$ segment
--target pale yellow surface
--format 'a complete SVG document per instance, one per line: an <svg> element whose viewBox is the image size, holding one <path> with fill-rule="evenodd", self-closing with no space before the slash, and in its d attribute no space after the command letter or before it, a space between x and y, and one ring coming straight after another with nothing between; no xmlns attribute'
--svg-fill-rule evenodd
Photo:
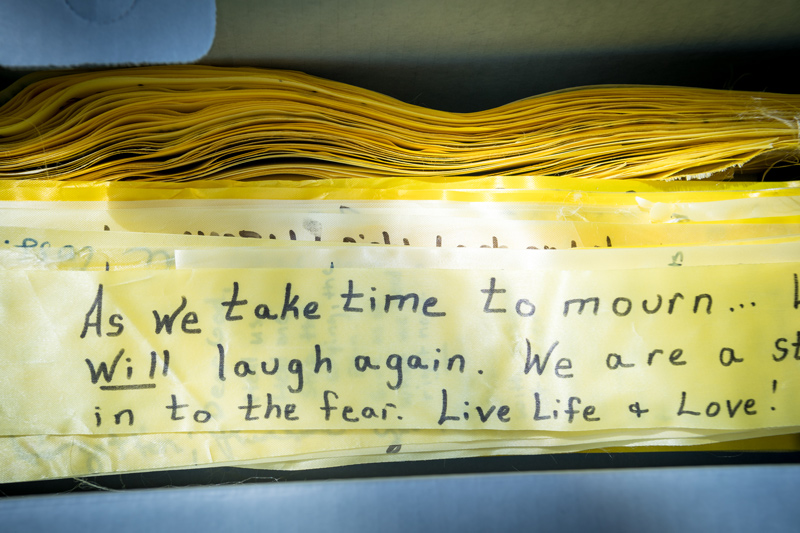
<svg viewBox="0 0 800 533"><path fill-rule="evenodd" d="M93 244L105 225L123 235L129 232L153 232L151 236L142 238L138 246L151 246L171 235L185 239L184 232L210 237L214 232L218 235L253 235L262 237L248 240L209 238L199 240L209 247L220 247L245 245L253 246L290 240L292 236L299 241L313 241L318 238L325 243L389 244L428 247L454 248L460 245L471 247L552 248L627 246L711 243L800 234L800 224L766 224L708 225L674 224L669 225L596 223L577 221L536 221L506 220L498 216L474 217L418 216L400 214L300 213L285 212L186 210L175 208L156 211L146 210L140 213L135 210L113 213L94 211L87 213L61 212L57 210L32 212L24 215L16 210L11 213L0 213L9 222L27 223L38 230L65 231L61 228L75 228L76 240L67 244ZM25 237L6 236L10 245L20 246ZM77 237L79 229L98 228L93 232L86 232L86 237ZM53 242L50 236L36 242Z"/></svg>
<svg viewBox="0 0 800 533"><path fill-rule="evenodd" d="M739 444L740 439L797 432L799 414L792 404L800 368L795 357L799 229L791 192L731 186L711 204L699 187L677 194L636 185L637 193L492 191L484 180L461 197L516 200L492 204L451 201L353 200L354 212L341 212L339 201L253 200L270 187L246 187L247 195L206 194L212 186L162 205L159 190L188 194L169 187L50 187L64 202L44 202L40 191L3 204L1 232L0 265L11 270L2 273L0 318L7 333L0 384L15 399L0 406L0 451L3 481L228 464L294 469L372 462L661 446L712 445L716 449L795 449L797 439ZM288 282L298 299L298 319L260 319L254 313L259 303L280 315ZM385 293L404 294L419 293L419 308L384 311ZM665 224L677 212L698 219L742 217L749 223ZM226 321L223 301L230 299L233 281L238 281L241 321ZM155 316L176 311L185 295L188 305L177 314L171 334L155 332ZM352 303L364 313L346 313L341 310L350 279L364 296ZM439 198L456 194L423 183L398 189ZM494 294L491 306L507 313L484 313L490 278L508 292ZM567 299L599 297L597 316L590 300L580 315L577 302L562 316ZM421 317L422 304L432 296L444 317ZM197 334L179 331L187 311L197 312ZM526 350L543 358L558 340L540 377ZM522 299L537 306L532 317L519 317L514 307ZM446 371L447 358L463 355L465 373ZM314 373L316 345L333 368ZM124 349L112 378L98 371ZM318 301L319 320L303 319L303 307ZM101 283L104 289L102 317L91 309ZM356 356L368 356L377 369L356 370ZM100 390L118 384L157 385L150 389ZM282 407L265 420L267 395ZM408 246L363 246L342 243L346 237L356 241ZM261 373L260 363L275 364L279 370L272 376ZM535 204L516 201L537 195L554 203ZM399 370L386 367L403 361L403 382L395 391ZM338 194L321 187L302 197ZM323 410L326 389L332 407L328 421ZM285 420L285 405L293 403L295 420ZM219 346L225 353L222 382L219 372ZM129 201L105 202L121 190ZM163 374L165 350L170 352L168 373ZM170 417L173 393L180 408ZM732 353L743 360L724 367ZM245 420L248 393L254 407ZM245 365L257 373L240 377ZM368 299L377 296L374 314Z"/></svg>
<svg viewBox="0 0 800 533"><path fill-rule="evenodd" d="M188 250L199 248L217 249L222 246L229 248L240 246L256 246L285 247L301 243L266 239L230 239L226 237L109 231L86 231L25 227L3 226L0 230L0 269L65 270L169 269L175 268L175 249Z"/></svg>
<svg viewBox="0 0 800 533"><path fill-rule="evenodd" d="M326 200L304 201L258 201L232 205L220 200L153 202L7 202L0 204L0 225L78 231L101 231L106 228L113 231L250 237L251 244L259 237L263 239L387 244L451 248L461 245L470 247L555 248L696 244L784 236L800 233L796 197L776 197L710 202L615 206L507 203L473 203L442 201L419 201L342 202ZM692 224L687 219L714 223ZM733 218L737 224L723 224ZM655 225L651 222L679 222Z"/></svg>
<svg viewBox="0 0 800 533"><path fill-rule="evenodd" d="M443 199L451 191L503 190L513 192L538 193L540 198L561 191L561 197L569 199L577 193L691 193L714 192L714 196L703 195L703 199L769 195L792 195L800 185L800 181L784 182L754 182L694 180L690 181L616 180L590 180L562 177L538 176L495 176L491 177L375 178L305 179L286 180L274 179L261 181L201 180L189 184L157 181L104 182L99 181L17 180L0 180L0 201L101 201L233 199L272 199L289 195L298 198L322 198L332 195L338 198L354 198L352 191L356 191L359 199L400 199L408 196L427 199ZM621 199L620 195L607 198Z"/></svg>
<svg viewBox="0 0 800 533"><path fill-rule="evenodd" d="M489 264L495 268L518 270L555 269L580 269L590 263L594 269L619 269L736 264L750 262L754 256L762 263L795 262L800 254L797 243L800 236L788 231L800 231L793 225L615 225L557 222L531 223L509 222L508 227L536 225L539 233L519 233L529 239L540 236L551 246L539 244L538 250L513 249L515 232L501 235L498 248L472 240L463 240L472 247L454 247L450 232L442 246L362 246L340 242L317 242L211 236L107 231L84 231L15 227L0 227L0 268L31 270L87 270L229 268L326 268L332 263L341 268L485 269ZM717 244L711 245L693 245L692 240ZM468 225L460 221L451 229L456 230ZM563 241L572 237L575 249ZM668 242L679 242L683 245L663 246ZM596 247L589 246L591 242L603 243ZM588 235L594 235L594 241L586 241ZM554 242L565 245L557 250ZM489 242L499 238L491 236Z"/></svg>
<svg viewBox="0 0 800 533"><path fill-rule="evenodd" d="M754 193L800 187L800 181L784 182L755 182L694 180L690 181L616 180L590 180L562 177L534 176L499 176L495 177L394 178L290 180L277 179L260 181L200 180L190 184L155 181L104 182L84 181L30 180L0 180L0 201L109 201L201 199L268 199L274 196L273 190L292 188L298 196L310 194L297 189L311 189L321 196L338 189L353 189L372 192L372 196L388 194L394 191L398 196L409 190L440 190L442 196L447 189L475 190L486 189L593 191L609 193L650 192L750 191Z"/></svg>
<svg viewBox="0 0 800 533"><path fill-rule="evenodd" d="M203 236L4 228L5 253L47 259L52 247L89 246L100 258L136 248L125 272L4 272L0 290L4 304L0 317L8 334L0 388L22 393L3 405L1 442L3 481L225 464L285 468L309 468L358 463L470 456L568 452L600 448L713 444L797 431L798 413L791 403L797 382L796 333L798 253L792 240L771 245L687 246L676 269L675 248L539 251L439 249L422 250L411 247L365 247L319 248L312 243ZM501 269L470 271L423 270L419 271L345 269L172 271L159 273L140 270L174 265L148 265L145 257L159 247L179 256L213 249L234 267L250 249L216 248L220 246L269 245L281 265L292 259L371 258L376 269L405 266L397 259L417 252L440 268L477 268L487 261ZM447 312L446 317L423 317L407 309L367 312L372 285L384 292L439 298L432 310ZM179 312L171 334L155 334L154 308L161 316L179 307L183 295L198 318L199 335L179 332L183 314ZM267 303L274 314L283 304L287 282L299 297L300 319L261 320L254 316L256 303ZM109 364L125 348L111 383L156 383L157 389L98 390L109 383L101 375L93 385L89 365ZM529 253L545 270L502 270L502 255ZM225 321L221 302L230 298L233 278L239 281L242 321ZM440 353L464 355L465 374L429 369ZM267 393L284 408L295 403L296 421L263 418ZM97 294L98 284L104 285L101 337L93 325L79 338ZM365 296L356 303L365 313L342 313L341 308L350 278ZM568 318L562 315L565 300L596 295L601 300L597 317L589 301L582 315L572 303ZM541 358L559 340L540 377L527 358L527 341ZM491 308L506 308L506 313L483 313L489 278L508 291L494 295ZM385 367L392 352L403 359L404 384L393 392L386 384L397 383L398 372ZM313 373L315 344L323 357L331 357L332 375ZM301 309L310 300L320 301L320 320L304 320ZM517 317L514 306L523 297L537 306L532 317ZM355 355L367 355L382 368L360 372L355 369ZM614 298L630 298L632 312L623 318L614 314ZM639 225L651 230L639 239L644 245L661 229L695 227L683 225ZM571 396L577 408L595 405L595 413L576 412L571 423L565 405ZM336 391L329 421L323 418L324 389ZM758 449L792 449L797 442L758 441ZM730 347L741 361L725 367L720 361L721 347ZM275 376L258 375L260 360L272 365L277 356L280 368ZM112 338L111 314L123 314L124 333ZM258 374L236 377L235 366L242 359ZM696 264L784 262L785 264L691 267ZM671 365L668 354L680 347L687 365ZM226 352L225 382L219 381L219 344ZM171 420L169 405L173 392L179 404L181 420ZM442 420L442 389L448 390L448 415L461 420ZM728 225L698 225L726 239ZM610 352L634 367L608 368ZM707 315L705 297L693 308L698 294L712 295L712 313ZM351 405L358 423L341 419L344 406ZM244 420L247 393L253 396L252 420ZM571 361L558 372L574 377L558 378L554 368L562 357ZM410 368L410 355L418 355L428 369ZM663 300L659 312L647 316L641 303L653 310L659 294ZM638 417L629 408L637 400L647 412ZM163 350L170 350L169 372L163 374ZM374 407L378 419L363 419L366 405ZM298 389L298 363L303 365L304 391ZM496 416L501 405L510 406L504 423ZM667 309L676 292L682 293L671 315ZM153 350L158 352L152 381L149 374ZM677 415L685 391L684 410L702 413ZM58 268L84 268L65 260ZM535 421L535 392L542 406Z"/></svg>
<svg viewBox="0 0 800 533"><path fill-rule="evenodd" d="M316 246L300 243L291 247L257 247L177 249L174 253L174 266L179 269L240 268L325 268L332 264L339 268L483 269L488 266L503 270L539 270L543 269L580 270L589 265L595 270L722 265L734 265L751 262L755 256L760 263L796 263L800 255L800 235L783 238L730 242L706 246L669 246L626 248L590 248L559 250L523 250L451 248L446 249L397 246Z"/></svg>
<svg viewBox="0 0 800 533"><path fill-rule="evenodd" d="M6 348L0 387L8 392L35 382L40 394L19 394L3 408L0 431L4 435L87 435L203 431L405 429L583 431L666 428L733 430L797 426L800 415L792 404L800 368L792 354L798 303L794 281L798 263L587 271L422 271L374 269L285 270L267 269L148 272L5 272L0 289L5 306L1 320L13 343ZM187 306L178 314L171 333L155 333L155 314L174 313L186 296ZM282 407L293 403L297 420L264 416L269 394ZM385 294L419 294L416 312L409 300L401 311L396 300L385 313ZM290 309L284 318L264 319L256 315L281 313L288 289L290 302L297 295L298 320ZM234 281L243 304L235 307L227 321L224 302L230 300ZM598 314L589 300L582 314L572 299L599 297ZM109 366L123 349L113 376L99 372L101 362ZM184 324L190 333L179 331L183 315L191 309L198 319ZM344 311L350 281L356 294L349 305L363 312ZM321 357L331 359L331 374L324 364L315 369L317 345ZM181 408L173 421L168 407L173 393ZM650 411L639 418L628 407L636 402ZM100 284L104 288L102 317L95 306ZM135 390L101 390L131 384L153 386ZM485 307L491 278L499 291ZM168 372L163 376L163 350L171 352ZM113 314L122 315L123 333L111 323ZM261 361L271 370L278 359L276 375L262 374ZM247 394L255 406L247 420ZM124 408L133 410L133 424L126 413L115 418ZM363 370L367 355L377 368ZM369 297L376 296L376 310L371 312Z"/></svg>
<svg viewBox="0 0 800 533"><path fill-rule="evenodd" d="M352 213L289 208L290 201L268 202L275 214L249 203L254 197L200 195L200 200L175 200L158 209L159 188L128 187L130 202L104 202L98 188L51 188L71 203L38 203L40 191L3 206L3 222L21 224L0 229L0 267L17 270L2 272L0 318L7 333L0 389L20 392L0 407L0 457L4 481L216 465L295 469L372 462L658 446L712 445L716 449L794 449L796 436L741 443L741 439L797 432L799 414L792 403L800 369L795 355L799 224L764 223L787 220L772 215L796 212L791 193L733 187L712 204L696 188L680 195L643 187L635 194L593 192L580 212L618 216L624 204L635 224L535 219L552 207L436 202L438 213L428 203L372 202ZM755 224L652 224L655 213L691 213L693 218L742 216ZM280 315L288 282L298 299L298 318L257 319L254 308L261 303ZM395 300L384 313L385 293L404 294L419 293L419 308L398 310ZM179 308L184 295L188 305L177 314L171 333L155 333L154 309L160 317ZM241 320L224 319L234 280L238 282ZM350 279L364 297L353 301L362 314L342 311ZM582 315L576 302L563 317L566 300L598 296L598 315L589 300ZM484 313L491 277L500 289L489 306L506 313ZM421 317L423 303L432 296L442 317ZM446 371L448 357L463 355L465 372ZM333 368L314 373L316 345ZM359 243L401 244L404 237L414 246L361 246L341 243L347 236ZM539 198L581 200L581 195L542 191ZM317 300L319 320L304 319L303 307ZM156 388L101 391L105 386L156 384ZM212 236L243 231L260 232L262 239ZM369 356L376 369L356 370L356 356ZM201 333L181 333L181 322L189 309L199 316L184 327ZM113 376L98 371L101 362L108 366L123 349ZM103 315L92 308L100 283L103 287ZM264 418L268 394L282 409ZM260 362L272 367L277 357L279 370L272 376L261 373ZM295 420L285 420L285 405L293 403ZM437 187L417 184L419 192L434 194ZM333 408L325 421L325 390ZM220 345L226 355L220 380ZM171 416L171 395L181 407ZM254 406L245 420L248 393ZM169 368L164 375L164 352L169 351ZM245 370L244 362L257 374L237 376ZM371 296L376 295L376 312L369 310ZM402 359L403 383L395 367ZM537 353L544 370L531 363Z"/></svg>

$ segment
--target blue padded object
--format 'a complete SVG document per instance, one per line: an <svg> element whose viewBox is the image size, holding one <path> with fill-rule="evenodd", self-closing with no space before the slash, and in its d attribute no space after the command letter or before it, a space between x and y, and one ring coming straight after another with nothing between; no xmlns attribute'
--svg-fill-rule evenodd
<svg viewBox="0 0 800 533"><path fill-rule="evenodd" d="M800 465L684 468L668 468L443 476L304 482L281 482L187 488L80 493L25 497L0 498L0 530L12 532L63 532L112 531L116 533L161 531L201 533L205 532L322 531L398 533L516 531L690 533L724 532L733 533L797 531L800 518L797 496L800 485Z"/></svg>
<svg viewBox="0 0 800 533"><path fill-rule="evenodd" d="M216 23L216 0L4 0L0 4L0 66L17 68L30 68L128 65L162 63L185 63L197 61L208 52L214 39Z"/></svg>

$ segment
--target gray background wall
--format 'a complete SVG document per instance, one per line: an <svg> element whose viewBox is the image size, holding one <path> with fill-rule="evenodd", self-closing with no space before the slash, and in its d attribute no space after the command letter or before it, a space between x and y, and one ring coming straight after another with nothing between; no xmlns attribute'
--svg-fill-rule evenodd
<svg viewBox="0 0 800 533"><path fill-rule="evenodd" d="M494 106L531 95L572 86L607 83L675 84L718 88L799 92L794 73L800 54L800 0L438 0L217 0L217 35L205 63L223 65L252 65L295 69L377 90L410 102L442 109L466 111Z"/></svg>

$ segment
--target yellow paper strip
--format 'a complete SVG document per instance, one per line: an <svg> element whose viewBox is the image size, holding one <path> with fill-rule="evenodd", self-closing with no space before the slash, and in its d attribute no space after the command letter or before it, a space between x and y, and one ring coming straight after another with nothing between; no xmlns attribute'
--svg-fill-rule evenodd
<svg viewBox="0 0 800 533"><path fill-rule="evenodd" d="M292 234L298 242L316 241L340 244L375 244L413 246L429 248L453 248L534 249L611 248L641 246L698 245L770 238L788 238L800 233L800 224L706 224L702 225L684 224L658 225L652 224L610 224L586 222L501 220L472 217L424 217L324 214L307 215L301 218L286 214L275 218L265 214L259 219L252 220L254 226L236 226L237 220L223 219L208 221L204 231L207 236L210 232L209 228L216 228L218 234L231 234L239 236L244 228L253 228L263 239L237 240L236 246L254 245L263 246L265 240L271 243L291 241ZM216 247L226 247L234 241L229 240L216 241Z"/></svg>
<svg viewBox="0 0 800 533"><path fill-rule="evenodd" d="M800 257L800 235L782 242L771 242L766 244L726 243L731 245L640 248L545 250L469 249L462 248L440 249L401 247L351 246L299 246L288 248L245 248L191 249L175 251L175 267L181 269L268 268L303 268L322 269L334 265L338 268L482 269L490 267L502 270L579 270L590 264L593 270L704 266L711 265L733 265L751 262L754 257L761 263L796 263Z"/></svg>
<svg viewBox="0 0 800 533"><path fill-rule="evenodd" d="M800 413L792 406L800 368L794 362L798 263L596 271L432 271L337 269L319 270L205 270L161 272L5 272L0 287L4 304L3 326L13 341L5 348L0 389L13 392L14 402L3 404L0 431L3 435L82 434L257 430L434 429L579 431L677 427L734 430L797 426ZM46 394L28 395L28 382Z"/></svg>
<svg viewBox="0 0 800 533"><path fill-rule="evenodd" d="M491 237L492 246L485 244L479 249L456 247L450 241L444 248L441 234L436 236L433 247L390 246L386 247L359 246L346 242L333 243L264 239L234 239L210 236L55 230L36 228L0 227L0 266L7 269L101 270L195 268L324 268L333 263L341 268L407 268L482 269L488 267L517 270L549 268L572 269L591 263L595 269L695 266L749 262L755 256L763 263L794 262L799 254L796 244L799 235L791 235L735 241L734 238L772 233L779 234L795 226L745 225L738 229L725 225L602 225L586 223L534 223L512 222L508 227L534 225L553 244L561 232L574 230L565 235L577 249L561 250L545 245L545 250L511 250L504 243L515 244L508 236L519 236L520 232L504 234L500 245L496 236ZM594 241L617 245L628 246L646 246L673 241L683 242L681 246L635 249L617 248L582 250L594 233ZM466 233L467 240L475 237L469 229L482 229L457 220L453 227ZM687 246L689 240L703 240L729 246ZM524 236L530 240L535 234Z"/></svg>
<svg viewBox="0 0 800 533"><path fill-rule="evenodd" d="M176 206L157 208L69 209L60 204L44 209L0 209L0 225L64 230L115 231L250 237L253 244L257 239L389 244L435 247L556 248L658 245L703 243L785 236L800 233L799 223L768 224L769 219L754 219L758 224L718 224L714 225L670 224L649 224L650 213L637 207L595 211L590 208L552 210L533 206L500 206L493 204L440 204L424 207L415 203L386 208L357 207L334 202L313 206L299 205L293 210L291 205L240 208ZM718 204L696 207L711 212L706 218L712 218ZM723 208L720 217L732 214Z"/></svg>
<svg viewBox="0 0 800 533"><path fill-rule="evenodd" d="M275 179L262 181L200 180L190 184L156 181L108 182L33 180L0 180L0 201L121 201L203 199L270 199L272 189L313 189L321 197L333 189L380 190L383 196L390 190L509 189L534 190L549 189L571 191L634 193L662 192L739 191L758 192L799 188L800 181L783 182L711 181L705 180L679 181L627 180L590 180L561 177L537 176L499 176L495 177L395 178L292 180Z"/></svg>

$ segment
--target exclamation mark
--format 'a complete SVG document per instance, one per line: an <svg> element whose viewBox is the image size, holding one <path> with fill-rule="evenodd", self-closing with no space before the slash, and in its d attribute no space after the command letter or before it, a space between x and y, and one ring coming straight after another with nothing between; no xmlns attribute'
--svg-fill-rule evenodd
<svg viewBox="0 0 800 533"><path fill-rule="evenodd" d="M773 395L776 391L777 387L777 380L773 380L772 383L772 389ZM773 411L775 411L775 407L771 407L772 412Z"/></svg>

